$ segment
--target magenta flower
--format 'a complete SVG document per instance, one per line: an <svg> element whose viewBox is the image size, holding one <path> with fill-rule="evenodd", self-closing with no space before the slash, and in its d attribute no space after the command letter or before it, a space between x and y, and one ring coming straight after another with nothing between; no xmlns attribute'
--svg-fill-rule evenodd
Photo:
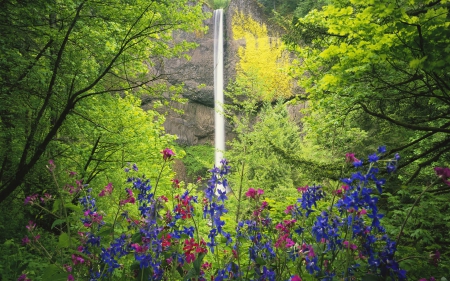
<svg viewBox="0 0 450 281"><path fill-rule="evenodd" d="M80 256L75 254L72 254L72 261L74 265L81 264L82 264L86 261Z"/></svg>
<svg viewBox="0 0 450 281"><path fill-rule="evenodd" d="M22 240L22 244L25 245L26 245L30 243L30 238L29 240L28 236L25 236Z"/></svg>
<svg viewBox="0 0 450 281"><path fill-rule="evenodd" d="M294 211L294 206L292 205L288 205L290 206L287 206L284 212L287 214L292 213L293 209Z"/></svg>
<svg viewBox="0 0 450 281"><path fill-rule="evenodd" d="M38 198L38 194L35 194L31 196L27 196L24 201L24 205L30 204L31 205L35 203L35 202Z"/></svg>
<svg viewBox="0 0 450 281"><path fill-rule="evenodd" d="M108 183L101 192L100 192L98 196L100 197L104 197L103 196L112 194L113 190L113 186L112 183Z"/></svg>
<svg viewBox="0 0 450 281"><path fill-rule="evenodd" d="M31 279L27 278L26 274L22 274L22 276L21 274L17 280L18 281L31 281Z"/></svg>
<svg viewBox="0 0 450 281"><path fill-rule="evenodd" d="M450 178L450 170L449 168L435 167L434 169L437 176L445 180L449 178Z"/></svg>
<svg viewBox="0 0 450 281"><path fill-rule="evenodd" d="M178 189L179 187L180 189L180 183L178 179L173 179L171 180L173 183L174 188Z"/></svg>
<svg viewBox="0 0 450 281"><path fill-rule="evenodd" d="M357 162L361 161L360 160L356 158L354 153L347 153L345 156L347 162L352 163Z"/></svg>
<svg viewBox="0 0 450 281"><path fill-rule="evenodd" d="M72 267L68 264L66 264L63 266L66 271L68 272L72 272Z"/></svg>
<svg viewBox="0 0 450 281"><path fill-rule="evenodd" d="M74 281L74 277L70 274L69 273L67 280L68 281Z"/></svg>
<svg viewBox="0 0 450 281"><path fill-rule="evenodd" d="M172 156L176 155L175 154L171 149L167 148L166 148L160 152L164 155L163 156L164 161L170 160Z"/></svg>
<svg viewBox="0 0 450 281"><path fill-rule="evenodd" d="M147 246L142 246L136 243L132 244L131 243L131 247L136 251L134 252L141 254L147 252L148 248Z"/></svg>
<svg viewBox="0 0 450 281"><path fill-rule="evenodd" d="M55 161L51 159L51 160L48 161L49 165L46 166L49 171L52 172L55 170L56 166L54 162Z"/></svg>
<svg viewBox="0 0 450 281"><path fill-rule="evenodd" d="M290 281L302 281L302 279L297 275L293 275L295 276L291 276Z"/></svg>
<svg viewBox="0 0 450 281"><path fill-rule="evenodd" d="M449 168L435 167L434 169L437 176L443 180L445 184L446 184L450 186L450 181L446 180L449 178L450 178L450 170Z"/></svg>
<svg viewBox="0 0 450 281"><path fill-rule="evenodd" d="M244 194L249 198L255 198L257 194L256 190L252 188L248 188L250 189Z"/></svg>
<svg viewBox="0 0 450 281"><path fill-rule="evenodd" d="M436 251L430 254L431 264L435 265L433 266L438 266L438 264L440 260L440 253L437 249Z"/></svg>
<svg viewBox="0 0 450 281"><path fill-rule="evenodd" d="M307 191L309 187L310 186L306 186L302 187L298 187L297 190L299 193L303 193Z"/></svg>
<svg viewBox="0 0 450 281"><path fill-rule="evenodd" d="M26 227L30 232L34 230L36 226L36 222L35 224L34 222L30 220L27 226Z"/></svg>

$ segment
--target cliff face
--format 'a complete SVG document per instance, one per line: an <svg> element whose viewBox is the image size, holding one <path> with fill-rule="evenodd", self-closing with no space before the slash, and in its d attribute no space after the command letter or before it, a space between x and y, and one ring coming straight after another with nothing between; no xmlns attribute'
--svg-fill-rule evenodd
<svg viewBox="0 0 450 281"><path fill-rule="evenodd" d="M174 108L182 109L184 114L170 112L166 118L165 127L166 132L178 136L178 143L185 145L214 144L214 68L213 64L214 58L214 22L212 18L213 10L204 4L203 9L205 13L210 13L211 17L203 23L209 28L206 34L185 33L179 32L174 34L174 40L178 41L185 40L198 43L198 47L188 53L190 60L179 58L165 60L158 68L159 72L167 77L168 83L174 85L184 83L184 91L183 96L189 100L186 104L171 104ZM256 0L232 0L225 13L224 22L224 88L234 77L236 64L238 60L238 48L244 44L243 40L234 40L231 25L232 19L237 11L250 16L255 20L268 26L269 31L273 37L277 32L276 28L270 26ZM226 136L227 140L233 137L231 125L226 125ZM143 99L143 109L151 107L151 100Z"/></svg>

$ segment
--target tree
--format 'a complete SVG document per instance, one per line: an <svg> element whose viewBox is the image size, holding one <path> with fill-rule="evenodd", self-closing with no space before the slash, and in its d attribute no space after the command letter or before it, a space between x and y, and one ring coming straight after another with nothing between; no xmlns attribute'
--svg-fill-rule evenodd
<svg viewBox="0 0 450 281"><path fill-rule="evenodd" d="M189 31L201 30L203 16L200 5L184 0L119 1L114 0L103 2L85 0L81 1L18 1L12 0L0 2L0 31L2 35L0 69L0 202L17 189L31 172L44 154L48 152L49 144L53 142L67 119L82 102L95 96L126 91L153 93L154 86L159 77L158 73L150 71L151 67L163 57L178 56L195 45L184 42L176 44L171 42L173 30L178 29Z"/></svg>
<svg viewBox="0 0 450 281"><path fill-rule="evenodd" d="M450 86L448 82L450 77L450 54L449 5L447 1L385 1L335 0L320 11L314 10L295 24L295 36L288 36L288 44L296 49L300 58L297 70L302 84L306 89L312 112L316 114L316 120L310 119L310 125L320 129L330 124L339 124L345 130L353 127L368 132L365 142L384 141L390 148L389 154L400 152L406 156L402 161L400 168L408 166L412 171L410 181L420 174L422 168L438 163L448 165L450 154L450 121Z"/></svg>
<svg viewBox="0 0 450 281"><path fill-rule="evenodd" d="M236 67L236 79L235 84L242 89L246 89L244 93L237 91L234 93L245 94L250 102L267 101L274 101L280 98L289 98L292 94L293 82L288 72L290 66L289 57L280 39L275 37L269 37L266 25L257 22L249 16L245 16L243 13L237 12L234 16L232 22L233 40L245 39L245 46L241 46L238 50L239 60Z"/></svg>

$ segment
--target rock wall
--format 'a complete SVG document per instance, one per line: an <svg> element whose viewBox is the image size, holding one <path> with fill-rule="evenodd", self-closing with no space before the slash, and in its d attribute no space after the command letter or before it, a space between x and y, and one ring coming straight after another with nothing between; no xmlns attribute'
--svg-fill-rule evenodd
<svg viewBox="0 0 450 281"><path fill-rule="evenodd" d="M214 46L214 22L212 16L213 10L204 4L203 11L211 14L211 18L204 21L209 31L205 34L178 32L173 34L175 41L185 40L198 43L198 47L187 54L192 58L188 60L181 58L167 59L158 67L158 71L167 78L168 83L173 85L184 83L184 91L183 96L189 100L186 104L170 104L175 108L184 110L184 114L169 112L164 125L167 133L177 135L179 143L183 145L214 144L214 68L213 64ZM234 40L231 25L234 14L238 11L250 16L255 20L267 25L271 37L280 34L280 30L270 24L256 0L231 0L230 4L225 12L224 23L224 31L225 35L224 46L224 86L234 79L236 64L238 60L238 48L246 43L241 40ZM226 123L226 135L227 141L234 137L231 126ZM299 124L298 109L289 109L295 121ZM150 109L152 100L143 98L143 109Z"/></svg>

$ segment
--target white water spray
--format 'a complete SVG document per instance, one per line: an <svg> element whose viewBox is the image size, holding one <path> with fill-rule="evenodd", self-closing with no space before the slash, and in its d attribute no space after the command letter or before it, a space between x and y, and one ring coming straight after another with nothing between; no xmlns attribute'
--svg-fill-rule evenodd
<svg viewBox="0 0 450 281"><path fill-rule="evenodd" d="M224 103L223 86L224 88L223 73L223 58L224 54L223 47L223 9L214 10L214 93L215 121L215 167L221 167L220 161L225 157L223 155L225 151L225 120L223 107ZM229 188L227 188L226 192L230 192Z"/></svg>
<svg viewBox="0 0 450 281"><path fill-rule="evenodd" d="M225 122L223 114L223 105L224 101L223 94L223 9L219 9L214 11L214 18L215 22L214 29L214 94L215 116L215 163L216 167L220 167L220 162L223 158L223 154L225 150Z"/></svg>

